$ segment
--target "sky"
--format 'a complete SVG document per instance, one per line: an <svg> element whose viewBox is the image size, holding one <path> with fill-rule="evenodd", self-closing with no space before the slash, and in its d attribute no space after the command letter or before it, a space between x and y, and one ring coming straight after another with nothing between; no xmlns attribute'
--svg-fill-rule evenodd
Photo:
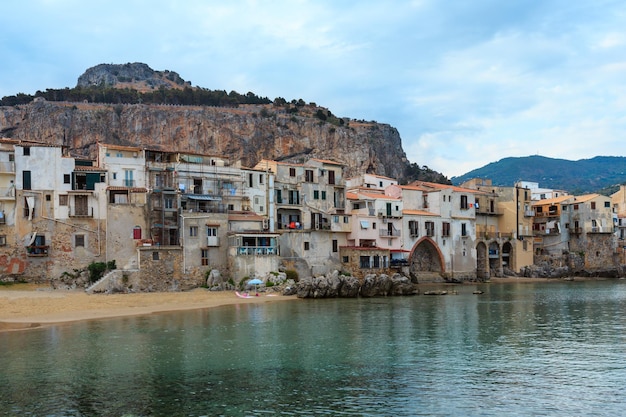
<svg viewBox="0 0 626 417"><path fill-rule="evenodd" d="M141 61L155 70L173 70L194 86L273 98L300 99L328 108L334 115L386 123L398 129L408 160L453 178L503 158L536 155L573 160L602 156L626 156L626 5L622 0L357 0L220 1L206 0L113 0L98 2L79 0L5 0L0 15L0 97L55 88L75 87L78 78L86 69L102 63L121 64Z"/></svg>

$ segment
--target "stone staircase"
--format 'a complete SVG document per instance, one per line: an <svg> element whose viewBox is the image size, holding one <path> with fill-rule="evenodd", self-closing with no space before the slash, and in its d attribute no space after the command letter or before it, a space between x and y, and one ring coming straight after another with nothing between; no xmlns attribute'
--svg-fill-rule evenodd
<svg viewBox="0 0 626 417"><path fill-rule="evenodd" d="M124 273L128 271L120 270L115 270L109 271L103 275L104 276L84 290L89 294L98 293L108 293L117 288L121 286L124 274Z"/></svg>

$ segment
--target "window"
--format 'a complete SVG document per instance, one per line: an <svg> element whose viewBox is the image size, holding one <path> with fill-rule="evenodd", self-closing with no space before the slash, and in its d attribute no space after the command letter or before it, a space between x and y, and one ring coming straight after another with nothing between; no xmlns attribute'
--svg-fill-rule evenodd
<svg viewBox="0 0 626 417"><path fill-rule="evenodd" d="M373 256L373 268L380 268L380 256Z"/></svg>
<svg viewBox="0 0 626 417"><path fill-rule="evenodd" d="M460 208L463 209L468 209L468 199L466 195L461 195L461 201Z"/></svg>
<svg viewBox="0 0 626 417"><path fill-rule="evenodd" d="M369 269L370 267L370 257L368 256L360 256L360 268L363 269Z"/></svg>
<svg viewBox="0 0 626 417"><path fill-rule="evenodd" d="M64 174L63 177L63 183L66 184L70 184L71 180L71 178L70 174Z"/></svg>
<svg viewBox="0 0 626 417"><path fill-rule="evenodd" d="M76 234L74 237L74 246L77 247L85 247L85 235L83 234Z"/></svg>
<svg viewBox="0 0 626 417"><path fill-rule="evenodd" d="M337 215L333 215L332 220L333 218L333 223L339 223L339 216Z"/></svg>
<svg viewBox="0 0 626 417"><path fill-rule="evenodd" d="M299 203L299 191L295 190L289 190L289 204L294 205L300 204Z"/></svg>
<svg viewBox="0 0 626 417"><path fill-rule="evenodd" d="M6 246L7 242L6 244L6 235L0 235L0 246Z"/></svg>
<svg viewBox="0 0 626 417"><path fill-rule="evenodd" d="M307 251L310 249L310 242L304 242L304 250Z"/></svg>
<svg viewBox="0 0 626 417"><path fill-rule="evenodd" d="M462 223L461 226L461 236L466 236L468 235L467 231L467 227L466 223Z"/></svg>
<svg viewBox="0 0 626 417"><path fill-rule="evenodd" d="M208 227L207 230L207 236L211 236L216 237L217 235L217 227Z"/></svg>
<svg viewBox="0 0 626 417"><path fill-rule="evenodd" d="M30 156L31 152L29 151L31 151L30 147L24 147L23 150L23 155L26 156Z"/></svg>
<svg viewBox="0 0 626 417"><path fill-rule="evenodd" d="M334 185L335 183L335 171L333 170L329 170L328 173L328 184L330 185Z"/></svg>
<svg viewBox="0 0 626 417"><path fill-rule="evenodd" d="M321 191L321 198L322 200L326 200L326 191Z"/></svg>
<svg viewBox="0 0 626 417"><path fill-rule="evenodd" d="M11 153L7 156L9 157L9 162L13 162L15 161L15 157L13 153Z"/></svg>
<svg viewBox="0 0 626 417"><path fill-rule="evenodd" d="M605 201L604 203L604 207L606 208L610 208L610 203L609 201Z"/></svg>
<svg viewBox="0 0 626 417"><path fill-rule="evenodd" d="M264 178L263 174L259 174L259 184L264 184Z"/></svg>
<svg viewBox="0 0 626 417"><path fill-rule="evenodd" d="M142 238L142 230L140 226L135 226L133 229L133 239L134 239L138 240Z"/></svg>
<svg viewBox="0 0 626 417"><path fill-rule="evenodd" d="M318 200L319 198L319 192L318 190L314 190L313 193L313 198L314 200Z"/></svg>
<svg viewBox="0 0 626 417"><path fill-rule="evenodd" d="M296 175L296 169L294 168L289 168L289 176L291 177L295 177Z"/></svg>
<svg viewBox="0 0 626 417"><path fill-rule="evenodd" d="M23 187L21 187L25 190L31 190L31 171L29 170L24 170L22 173ZM28 148L23 148L26 149Z"/></svg>
<svg viewBox="0 0 626 417"><path fill-rule="evenodd" d="M372 229L374 229L375 231L376 227L376 222L373 222L372 225Z"/></svg>
<svg viewBox="0 0 626 417"><path fill-rule="evenodd" d="M305 182L314 182L313 170L307 170L309 169L305 170Z"/></svg>
<svg viewBox="0 0 626 417"><path fill-rule="evenodd" d="M192 237L197 237L198 235L198 226L190 226L189 229L189 236Z"/></svg>
<svg viewBox="0 0 626 417"><path fill-rule="evenodd" d="M174 202L173 198L165 198L164 201L164 208L169 209L175 208L174 207Z"/></svg>
<svg viewBox="0 0 626 417"><path fill-rule="evenodd" d="M450 236L450 223L448 222L443 222L442 225L442 235L443 237L447 237Z"/></svg>
<svg viewBox="0 0 626 417"><path fill-rule="evenodd" d="M419 235L419 222L414 220L412 220L408 222L409 227L410 237L418 237Z"/></svg>
<svg viewBox="0 0 626 417"><path fill-rule="evenodd" d="M159 260L159 252L152 252L152 260Z"/></svg>
<svg viewBox="0 0 626 417"><path fill-rule="evenodd" d="M282 190L275 190L275 193L276 203L281 204L282 202Z"/></svg>
<svg viewBox="0 0 626 417"><path fill-rule="evenodd" d="M574 205L573 209L576 210L578 210L579 209L579 205L578 204L574 204Z"/></svg>
<svg viewBox="0 0 626 417"><path fill-rule="evenodd" d="M46 194L45 196L45 200L49 202L50 200L51 202L51 196L50 194Z"/></svg>
<svg viewBox="0 0 626 417"><path fill-rule="evenodd" d="M338 241L335 239L333 239L332 242L332 252L336 253L338 250Z"/></svg>
<svg viewBox="0 0 626 417"><path fill-rule="evenodd" d="M116 180L117 178L117 173L115 172L113 172L112 177L113 175L113 180ZM158 182L160 181L157 180L157 186L158 184L159 186ZM158 177L156 178L158 179L159 178L161 177Z"/></svg>
<svg viewBox="0 0 626 417"><path fill-rule="evenodd" d="M134 178L133 180L134 175L133 170L131 170L125 169L124 172L125 177L124 180L124 186L127 187L133 187L134 185Z"/></svg>
<svg viewBox="0 0 626 417"><path fill-rule="evenodd" d="M594 210L596 209L596 202L593 202L592 200L591 205L591 209Z"/></svg>
<svg viewBox="0 0 626 417"><path fill-rule="evenodd" d="M207 249L201 249L201 265L204 266L208 266L209 264L208 256L209 250Z"/></svg>
<svg viewBox="0 0 626 417"><path fill-rule="evenodd" d="M347 256L343 256L342 258L342 262L344 263L348 263L349 261L349 257Z"/></svg>
<svg viewBox="0 0 626 417"><path fill-rule="evenodd" d="M234 205L232 204L228 204L228 210L230 211L234 211Z"/></svg>
<svg viewBox="0 0 626 417"><path fill-rule="evenodd" d="M431 237L434 236L435 231L435 227L434 222L428 221L426 222L425 223L426 235Z"/></svg>

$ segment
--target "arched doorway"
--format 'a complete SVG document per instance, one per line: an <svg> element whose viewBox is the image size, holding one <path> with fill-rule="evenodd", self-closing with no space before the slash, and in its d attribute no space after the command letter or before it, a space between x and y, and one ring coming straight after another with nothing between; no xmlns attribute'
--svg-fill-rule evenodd
<svg viewBox="0 0 626 417"><path fill-rule="evenodd" d="M490 275L498 276L502 276L502 271L501 252L500 245L496 241L492 241L489 245L488 251L489 263Z"/></svg>
<svg viewBox="0 0 626 417"><path fill-rule="evenodd" d="M415 244L409 258L410 266L410 273L412 277L417 277L418 281L432 281L441 278L445 271L445 264L443 256L436 244L429 237L424 237Z"/></svg>
<svg viewBox="0 0 626 417"><path fill-rule="evenodd" d="M517 266L513 265L514 259L512 252L513 252L513 246L510 242L506 241L502 246L502 264L503 268L506 268L511 270L515 270Z"/></svg>
<svg viewBox="0 0 626 417"><path fill-rule="evenodd" d="M476 248L477 252L477 268L476 272L478 280L488 280L490 276L488 267L487 254L487 245L483 242L479 242Z"/></svg>

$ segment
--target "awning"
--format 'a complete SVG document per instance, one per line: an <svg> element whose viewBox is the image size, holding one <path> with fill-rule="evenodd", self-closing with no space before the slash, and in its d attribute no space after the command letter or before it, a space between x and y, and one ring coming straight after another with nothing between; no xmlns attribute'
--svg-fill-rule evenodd
<svg viewBox="0 0 626 417"><path fill-rule="evenodd" d="M212 201L220 201L223 199L219 196L202 195L198 194L187 194L186 197L191 200Z"/></svg>

